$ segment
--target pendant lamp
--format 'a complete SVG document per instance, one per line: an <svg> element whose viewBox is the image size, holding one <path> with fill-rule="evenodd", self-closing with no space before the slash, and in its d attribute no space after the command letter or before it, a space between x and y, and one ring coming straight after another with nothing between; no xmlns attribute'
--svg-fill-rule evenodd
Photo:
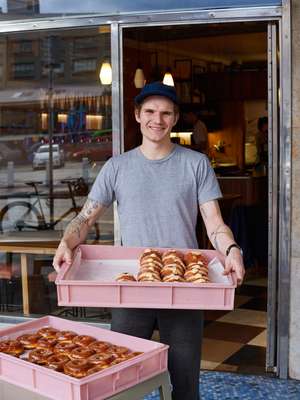
<svg viewBox="0 0 300 400"><path fill-rule="evenodd" d="M136 88L143 88L145 84L145 78L143 70L139 64L135 72L134 79L134 84Z"/></svg>
<svg viewBox="0 0 300 400"><path fill-rule="evenodd" d="M166 72L163 79L163 83L166 85L170 86L174 86L174 81L171 73L171 69L169 68L167 68Z"/></svg>
<svg viewBox="0 0 300 400"><path fill-rule="evenodd" d="M100 81L102 84L103 85L110 85L112 82L112 70L111 65L109 61L104 61L101 66L99 76Z"/></svg>

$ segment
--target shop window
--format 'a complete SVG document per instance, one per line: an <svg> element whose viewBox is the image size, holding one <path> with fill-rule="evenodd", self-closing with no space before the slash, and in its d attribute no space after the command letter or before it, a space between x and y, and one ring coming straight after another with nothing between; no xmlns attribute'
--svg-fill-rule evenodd
<svg viewBox="0 0 300 400"><path fill-rule="evenodd" d="M35 64L33 63L18 63L20 64L16 64L12 65L12 76L14 79L23 78L32 78L34 77L35 69Z"/></svg>
<svg viewBox="0 0 300 400"><path fill-rule="evenodd" d="M97 60L95 59L81 59L79 60L75 60L73 64L73 71L74 73L89 72L93 72L96 70L97 66Z"/></svg>

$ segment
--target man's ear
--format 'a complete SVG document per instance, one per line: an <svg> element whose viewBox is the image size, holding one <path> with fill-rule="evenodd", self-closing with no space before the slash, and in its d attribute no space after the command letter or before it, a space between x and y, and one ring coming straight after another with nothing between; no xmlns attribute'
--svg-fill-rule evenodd
<svg viewBox="0 0 300 400"><path fill-rule="evenodd" d="M136 109L134 111L136 121L139 123L140 123L140 110Z"/></svg>
<svg viewBox="0 0 300 400"><path fill-rule="evenodd" d="M175 116L175 121L173 125L173 127L177 124L179 117L179 113L176 113Z"/></svg>

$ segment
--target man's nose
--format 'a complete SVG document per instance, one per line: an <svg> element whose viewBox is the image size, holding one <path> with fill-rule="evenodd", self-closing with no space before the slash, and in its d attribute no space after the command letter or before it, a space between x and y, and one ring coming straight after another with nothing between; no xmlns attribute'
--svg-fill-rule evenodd
<svg viewBox="0 0 300 400"><path fill-rule="evenodd" d="M163 117L164 116L160 113L158 112L154 114L154 121L159 124L162 123Z"/></svg>

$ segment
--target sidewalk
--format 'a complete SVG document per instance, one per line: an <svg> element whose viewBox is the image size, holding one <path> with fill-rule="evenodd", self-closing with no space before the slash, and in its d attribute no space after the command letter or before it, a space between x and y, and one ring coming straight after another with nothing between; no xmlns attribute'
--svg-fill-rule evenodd
<svg viewBox="0 0 300 400"><path fill-rule="evenodd" d="M244 375L233 373L210 371L201 371L200 376L200 390L201 400L300 400L300 381L290 380L282 380L277 378L255 375ZM159 396L158 393L153 393L144 398L144 400L159 400Z"/></svg>

